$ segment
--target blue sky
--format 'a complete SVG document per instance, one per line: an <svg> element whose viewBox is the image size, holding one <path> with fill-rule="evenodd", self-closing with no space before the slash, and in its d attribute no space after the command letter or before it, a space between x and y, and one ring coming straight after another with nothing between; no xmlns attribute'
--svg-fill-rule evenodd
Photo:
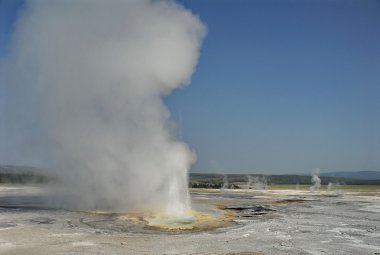
<svg viewBox="0 0 380 255"><path fill-rule="evenodd" d="M173 93L165 99L175 120L179 122L181 138L188 142L198 155L198 160L192 172L237 173L309 173L312 168L319 167L323 171L380 170L380 2L375 0L280 0L181 0L182 4L200 17L209 29L202 49L200 61L190 85ZM4 58L8 53L9 38L16 15L23 1L0 1L0 57ZM0 101L2 96L0 85Z"/></svg>

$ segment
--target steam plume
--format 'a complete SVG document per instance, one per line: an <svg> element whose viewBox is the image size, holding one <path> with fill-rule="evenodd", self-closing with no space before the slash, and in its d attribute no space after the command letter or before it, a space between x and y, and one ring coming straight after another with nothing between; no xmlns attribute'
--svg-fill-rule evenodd
<svg viewBox="0 0 380 255"><path fill-rule="evenodd" d="M248 175L247 178L247 189L251 189L251 185L252 187L253 180L252 176Z"/></svg>
<svg viewBox="0 0 380 255"><path fill-rule="evenodd" d="M330 192L336 193L340 193L340 191L338 190L340 186L340 183L338 182L335 183L329 182L327 186L327 190Z"/></svg>
<svg viewBox="0 0 380 255"><path fill-rule="evenodd" d="M223 175L223 183L221 189L221 191L224 191L229 188L228 176L227 175Z"/></svg>
<svg viewBox="0 0 380 255"><path fill-rule="evenodd" d="M265 176L260 177L258 176L253 176L255 177L249 176L247 177L248 181L247 184L247 188L250 189L252 188L252 186L257 190L263 190L267 189L267 181L265 177Z"/></svg>
<svg viewBox="0 0 380 255"><path fill-rule="evenodd" d="M315 191L319 191L319 190L321 186L321 179L319 178L320 170L319 168L316 168L312 170L312 177L311 181L313 185L310 187L310 191L315 192Z"/></svg>
<svg viewBox="0 0 380 255"><path fill-rule="evenodd" d="M98 1L94 0L29 0L18 21L12 43L12 53L3 65L7 72L6 138L1 149L2 159L11 162L27 164L43 164L47 162L63 183L57 190L69 207L110 208L115 210L157 208L179 215L188 209L187 171L195 160L195 155L186 144L176 139L174 125L170 121L170 115L161 98L182 85L188 84L198 60L201 43L206 31L199 19L173 1L125 0Z"/></svg>
<svg viewBox="0 0 380 255"><path fill-rule="evenodd" d="M255 189L258 190L263 190L267 189L267 181L264 175L263 177L262 175L261 179L259 176L255 176L253 180L254 184L253 184Z"/></svg>

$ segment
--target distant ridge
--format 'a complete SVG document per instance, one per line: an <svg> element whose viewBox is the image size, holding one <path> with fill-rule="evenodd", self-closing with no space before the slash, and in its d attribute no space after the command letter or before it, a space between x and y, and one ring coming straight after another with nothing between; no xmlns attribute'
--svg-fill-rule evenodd
<svg viewBox="0 0 380 255"><path fill-rule="evenodd" d="M225 176L226 178L227 176L229 184L236 184L247 183L248 179L246 174L220 174L198 173L190 173L189 178L191 187L206 186L210 184L218 187L223 184ZM302 175L288 174L274 175L252 174L249 176L262 178L268 185L275 184L294 184L311 185L311 175ZM342 177L334 176L320 176L322 185L326 185L331 182L332 183L337 183L351 185L380 185L380 178L376 179L363 179Z"/></svg>
<svg viewBox="0 0 380 255"><path fill-rule="evenodd" d="M41 174L47 171L46 170L46 169L28 166L24 166L8 165L0 165L0 173L4 173L21 174Z"/></svg>
<svg viewBox="0 0 380 255"><path fill-rule="evenodd" d="M218 186L223 185L224 177L228 176L228 182L232 184L246 183L248 181L247 176L264 178L267 184L311 184L311 175L289 174L221 174L199 173L190 173L189 176L190 187L207 186L211 185ZM25 183L48 182L58 179L48 169L44 168L8 165L0 165L0 183ZM329 183L336 183L352 185L380 185L380 171L359 171L355 172L328 172L319 174L323 185L327 185Z"/></svg>
<svg viewBox="0 0 380 255"><path fill-rule="evenodd" d="M350 172L346 172L342 171L344 172L331 172L321 173L320 176L331 177L348 178L352 179L371 180L376 180L380 179L380 171L362 171Z"/></svg>
<svg viewBox="0 0 380 255"><path fill-rule="evenodd" d="M4 165L0 165L0 183L28 184L26 183L33 184L52 182L55 179L51 176L46 175L46 169L41 168L24 166Z"/></svg>

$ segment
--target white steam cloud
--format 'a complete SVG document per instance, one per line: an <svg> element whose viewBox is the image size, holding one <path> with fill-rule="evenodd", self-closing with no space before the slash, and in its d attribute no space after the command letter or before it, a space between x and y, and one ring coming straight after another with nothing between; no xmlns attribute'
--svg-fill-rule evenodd
<svg viewBox="0 0 380 255"><path fill-rule="evenodd" d="M17 164L22 156L24 162L48 162L63 183L57 190L69 207L102 208L118 210L133 209L159 209L175 214L180 214L189 209L187 182L187 171L195 160L195 155L186 144L177 140L174 124L170 122L170 115L161 98L173 90L189 82L198 60L201 43L205 33L205 28L198 18L173 1L123 0L102 1L90 0L29 0L17 23L11 46L12 52L3 65L7 73L6 138L2 144L3 159Z"/></svg>
<svg viewBox="0 0 380 255"><path fill-rule="evenodd" d="M257 190L263 190L267 189L267 181L265 176L260 176L262 177L257 176L251 177L253 176L247 176L248 181L247 182L247 189L251 189L252 187Z"/></svg>
<svg viewBox="0 0 380 255"><path fill-rule="evenodd" d="M310 191L313 192L319 191L321 186L321 179L319 178L320 170L319 168L316 168L312 170L312 176L311 181L313 185L310 187Z"/></svg>

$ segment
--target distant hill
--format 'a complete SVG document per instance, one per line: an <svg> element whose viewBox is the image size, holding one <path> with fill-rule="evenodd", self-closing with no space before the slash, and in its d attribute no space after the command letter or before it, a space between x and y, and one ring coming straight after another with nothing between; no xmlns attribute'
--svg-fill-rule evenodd
<svg viewBox="0 0 380 255"><path fill-rule="evenodd" d="M320 176L331 177L348 178L352 179L371 180L376 180L380 179L380 171L357 171L355 172L333 172L321 173Z"/></svg>
<svg viewBox="0 0 380 255"><path fill-rule="evenodd" d="M21 174L38 174L44 172L43 169L34 167L24 166L6 165L0 165L0 173L4 173Z"/></svg>

